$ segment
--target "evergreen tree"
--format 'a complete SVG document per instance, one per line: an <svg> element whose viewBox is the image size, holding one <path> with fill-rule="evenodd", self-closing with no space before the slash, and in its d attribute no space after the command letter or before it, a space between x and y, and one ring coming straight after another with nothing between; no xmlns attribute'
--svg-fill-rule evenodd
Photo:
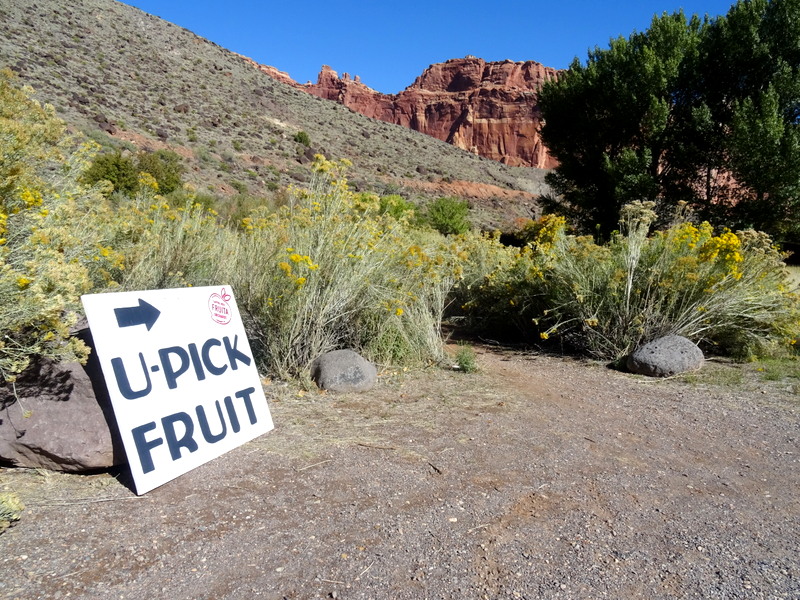
<svg viewBox="0 0 800 600"><path fill-rule="evenodd" d="M678 201L687 201L705 217L732 227L753 226L784 237L798 235L800 178L800 0L740 0L726 16L713 19L686 18L682 12L654 18L648 31L613 40L608 49L591 51L585 66L576 60L562 77L543 86L540 99L544 122L542 137L560 166L547 178L556 195L545 199L547 207L568 216L585 231L597 229L606 234L617 227L620 206L634 200L656 200L663 214Z"/></svg>

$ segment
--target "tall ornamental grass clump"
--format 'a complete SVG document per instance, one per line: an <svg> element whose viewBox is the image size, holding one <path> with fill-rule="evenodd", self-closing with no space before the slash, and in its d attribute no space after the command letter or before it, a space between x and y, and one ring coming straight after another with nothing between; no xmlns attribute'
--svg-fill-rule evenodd
<svg viewBox="0 0 800 600"><path fill-rule="evenodd" d="M292 190L290 203L272 214L255 213L244 221L246 233L241 242L232 275L239 305L244 309L250 338L266 367L281 375L297 375L324 351L345 347L356 349L377 363L417 363L442 358L441 320L446 298L458 271L452 255L439 234L414 230L405 220L380 211L379 197L352 193L345 180L346 161L335 163L318 156L314 166L315 175L307 190Z"/></svg>
<svg viewBox="0 0 800 600"><path fill-rule="evenodd" d="M494 270L487 272L463 305L474 316L500 309L544 341L560 337L576 348L603 359L619 359L641 344L671 332L704 344L717 352L742 357L767 353L792 344L800 333L800 309L798 297L792 290L780 255L766 234L750 231L716 233L708 223L696 225L681 219L665 230L648 235L655 216L652 203L635 202L622 209L621 230L605 245L596 245L590 238L567 235L563 218L545 217L531 227L529 246L498 262Z"/></svg>

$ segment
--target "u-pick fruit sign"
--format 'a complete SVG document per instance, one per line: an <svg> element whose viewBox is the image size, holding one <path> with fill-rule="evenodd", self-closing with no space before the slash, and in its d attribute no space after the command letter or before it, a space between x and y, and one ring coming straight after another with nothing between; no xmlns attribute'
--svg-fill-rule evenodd
<svg viewBox="0 0 800 600"><path fill-rule="evenodd" d="M82 300L115 415L138 494L143 494L214 458L272 429L273 423L237 306L230 287L226 286L83 295Z"/></svg>

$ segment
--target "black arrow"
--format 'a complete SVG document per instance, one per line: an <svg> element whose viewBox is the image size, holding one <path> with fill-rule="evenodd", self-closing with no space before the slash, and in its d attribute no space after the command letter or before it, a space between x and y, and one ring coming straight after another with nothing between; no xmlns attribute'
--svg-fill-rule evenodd
<svg viewBox="0 0 800 600"><path fill-rule="evenodd" d="M140 298L138 306L131 307L115 308L114 310L119 327L129 327L144 324L149 331L160 315L160 311L145 301Z"/></svg>

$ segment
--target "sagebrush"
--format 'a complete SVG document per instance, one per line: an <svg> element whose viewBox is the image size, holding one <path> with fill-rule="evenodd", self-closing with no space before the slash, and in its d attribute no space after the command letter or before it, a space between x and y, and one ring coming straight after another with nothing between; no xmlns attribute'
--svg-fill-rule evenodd
<svg viewBox="0 0 800 600"><path fill-rule="evenodd" d="M725 230L717 234L708 223L695 224L679 219L667 229L648 235L655 216L651 203L632 203L622 210L621 230L605 245L597 245L591 238L567 235L563 218L547 216L534 225L533 241L520 250L494 249L495 261L479 280L460 290L463 308L474 322L487 315L497 321L514 322L543 341L559 337L575 348L606 359L619 359L639 344L670 333L683 335L717 352L742 356L764 353L792 345L800 332L798 297L792 290L780 255L767 235L749 230L735 233Z"/></svg>

